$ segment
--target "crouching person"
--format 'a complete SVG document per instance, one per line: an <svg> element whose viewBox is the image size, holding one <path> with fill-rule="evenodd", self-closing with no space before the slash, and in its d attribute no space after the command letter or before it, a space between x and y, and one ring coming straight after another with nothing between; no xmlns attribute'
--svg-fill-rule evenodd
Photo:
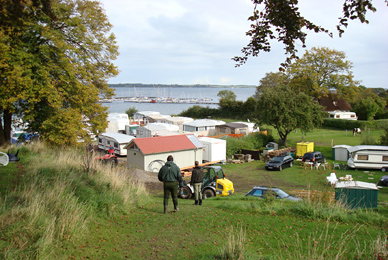
<svg viewBox="0 0 388 260"><path fill-rule="evenodd" d="M158 176L159 181L163 181L164 197L164 214L167 214L169 196L171 194L174 207L174 212L179 211L178 206L178 183L180 188L182 185L182 177L180 169L173 161L173 156L169 155L165 164L160 170Z"/></svg>
<svg viewBox="0 0 388 260"><path fill-rule="evenodd" d="M201 189L202 191L203 177L203 171L202 167L199 167L199 162L197 161L195 161L195 167L192 172L191 181L192 186L193 184L194 189L195 201L194 205L202 205L202 194Z"/></svg>

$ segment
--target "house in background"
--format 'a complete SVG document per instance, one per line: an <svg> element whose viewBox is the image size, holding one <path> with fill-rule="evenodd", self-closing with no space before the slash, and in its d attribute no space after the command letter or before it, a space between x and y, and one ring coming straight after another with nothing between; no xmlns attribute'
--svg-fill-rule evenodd
<svg viewBox="0 0 388 260"><path fill-rule="evenodd" d="M351 111L351 105L342 97L338 97L337 94L330 93L328 96L320 98L318 101L320 102L318 103L326 109L323 110L329 112L332 111Z"/></svg>
<svg viewBox="0 0 388 260"><path fill-rule="evenodd" d="M216 135L229 134L242 134L246 135L250 133L250 131L248 125L240 123L225 123L227 124L217 125L216 128Z"/></svg>
<svg viewBox="0 0 388 260"><path fill-rule="evenodd" d="M211 136L216 134L216 126L219 125L225 124L225 121L206 119L199 119L188 123L183 124L183 131L186 132L190 132L194 133L199 136Z"/></svg>
<svg viewBox="0 0 388 260"><path fill-rule="evenodd" d="M125 147L127 150L127 168L138 168L146 171L157 172L165 163L169 155L174 156L174 162L181 168L191 166L197 161L202 162L203 154L203 145L194 134L187 134L189 135L184 135L162 136L146 138L138 138L134 139Z"/></svg>

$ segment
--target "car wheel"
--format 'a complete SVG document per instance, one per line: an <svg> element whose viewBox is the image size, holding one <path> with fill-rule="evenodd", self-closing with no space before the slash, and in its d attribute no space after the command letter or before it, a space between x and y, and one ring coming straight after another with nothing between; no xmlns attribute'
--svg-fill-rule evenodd
<svg viewBox="0 0 388 260"><path fill-rule="evenodd" d="M387 167L386 169L385 167L381 169L382 172L386 172L387 171Z"/></svg>
<svg viewBox="0 0 388 260"><path fill-rule="evenodd" d="M180 191L180 197L183 199L190 199L192 197L192 193L189 187L185 186L187 187L182 187Z"/></svg>
<svg viewBox="0 0 388 260"><path fill-rule="evenodd" d="M290 162L289 167L292 167L293 166L293 162Z"/></svg>
<svg viewBox="0 0 388 260"><path fill-rule="evenodd" d="M203 191L203 199L205 199L210 198L215 196L215 194L211 189L207 189Z"/></svg>
<svg viewBox="0 0 388 260"><path fill-rule="evenodd" d="M283 167L281 166L279 166L279 171L282 171Z"/></svg>

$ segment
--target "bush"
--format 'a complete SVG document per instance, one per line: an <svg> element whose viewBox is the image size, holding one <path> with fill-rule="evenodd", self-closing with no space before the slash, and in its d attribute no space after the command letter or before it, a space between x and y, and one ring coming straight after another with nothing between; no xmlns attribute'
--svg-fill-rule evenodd
<svg viewBox="0 0 388 260"><path fill-rule="evenodd" d="M227 157L231 159L234 154L242 153L241 152L242 149L251 150L262 148L264 146L269 142L273 141L274 139L273 137L268 135L262 134L258 133L260 134L253 134L239 138L228 137L226 140L227 141L226 148Z"/></svg>

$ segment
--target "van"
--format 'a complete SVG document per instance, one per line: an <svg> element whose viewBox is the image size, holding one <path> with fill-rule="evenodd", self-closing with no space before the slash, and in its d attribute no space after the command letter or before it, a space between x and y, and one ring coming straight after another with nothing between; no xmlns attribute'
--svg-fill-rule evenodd
<svg viewBox="0 0 388 260"><path fill-rule="evenodd" d="M350 158L348 159L347 163L350 168L357 169L369 169L380 170L385 173L388 169L388 146L366 145L359 145L361 146L356 146L348 148L350 154Z"/></svg>

